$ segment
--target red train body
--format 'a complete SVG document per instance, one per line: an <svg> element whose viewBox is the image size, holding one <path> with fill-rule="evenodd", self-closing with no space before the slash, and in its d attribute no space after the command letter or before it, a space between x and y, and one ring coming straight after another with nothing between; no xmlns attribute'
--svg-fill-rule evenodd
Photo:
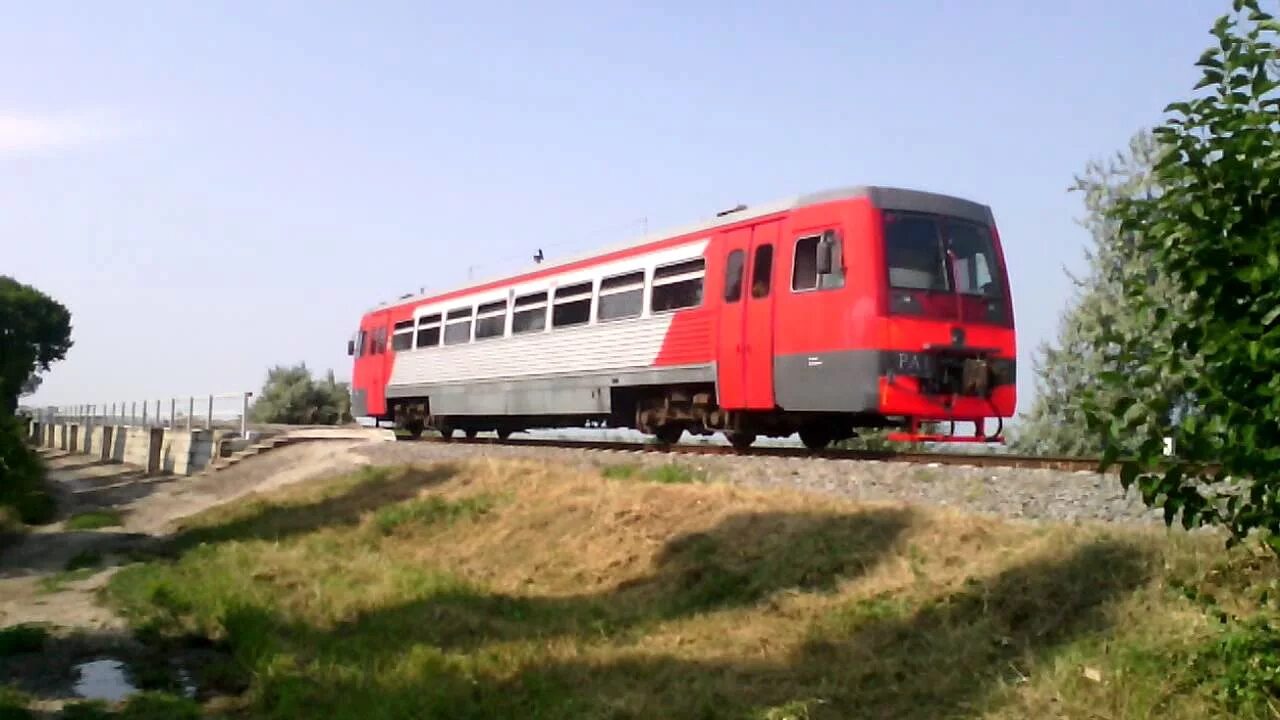
<svg viewBox="0 0 1280 720"><path fill-rule="evenodd" d="M990 207L960 198L897 188L857 187L806 195L761 207L736 209L705 223L572 260L536 265L526 272L450 291L410 297L366 313L348 350L354 356L353 411L418 433L429 426L447 434L600 424L638 429L670 442L686 431L702 434L722 432L737 446L747 446L759 435L786 436L798 432L806 444L816 448L867 427L900 427L913 438L924 421L975 422L974 440L989 440L986 420L1010 417L1015 409L1016 344L1013 308L1003 252Z"/></svg>

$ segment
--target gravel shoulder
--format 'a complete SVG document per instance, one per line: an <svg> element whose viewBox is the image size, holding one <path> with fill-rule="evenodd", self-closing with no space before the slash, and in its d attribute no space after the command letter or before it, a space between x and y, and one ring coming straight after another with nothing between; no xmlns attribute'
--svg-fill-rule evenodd
<svg viewBox="0 0 1280 720"><path fill-rule="evenodd" d="M1149 524L1162 522L1161 512L1144 506L1136 489L1125 493L1117 476L1094 473L905 463L901 462L744 456L683 455L640 451L591 450L411 442L367 444L353 450L375 464L394 464L482 457L530 459L578 467L598 467L615 464L659 465L674 462L704 471L711 479L757 488L772 488L818 492L858 501L901 501L1012 519L1072 522L1093 521Z"/></svg>

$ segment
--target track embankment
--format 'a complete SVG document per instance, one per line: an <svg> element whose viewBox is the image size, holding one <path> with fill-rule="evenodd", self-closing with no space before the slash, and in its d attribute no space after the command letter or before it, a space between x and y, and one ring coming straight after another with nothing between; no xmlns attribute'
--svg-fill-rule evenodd
<svg viewBox="0 0 1280 720"><path fill-rule="evenodd" d="M741 454L726 447L694 444L667 447L626 443L509 439L502 441L479 438L368 444L358 451L380 464L488 457L535 459L576 467L680 465L704 477L749 487L790 489L817 492L854 500L896 500L1017 519L1160 523L1160 513L1144 506L1136 490L1125 493L1116 474L1096 472L1096 463L1083 459L1043 458L991 455L947 455L830 451L819 453L790 448L757 448Z"/></svg>

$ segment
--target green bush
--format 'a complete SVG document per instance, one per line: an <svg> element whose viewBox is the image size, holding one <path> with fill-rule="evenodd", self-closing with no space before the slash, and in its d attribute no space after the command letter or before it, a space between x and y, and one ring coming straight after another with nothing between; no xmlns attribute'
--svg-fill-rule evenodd
<svg viewBox="0 0 1280 720"><path fill-rule="evenodd" d="M0 658L19 654L40 652L49 637L49 632L45 627L35 624L21 624L5 628L0 630Z"/></svg>
<svg viewBox="0 0 1280 720"><path fill-rule="evenodd" d="M1194 663L1201 677L1209 679L1216 688L1218 698L1233 712L1261 716L1267 715L1274 698L1280 697L1280 629L1273 618L1260 617L1236 624L1215 643L1197 655Z"/></svg>
<svg viewBox="0 0 1280 720"><path fill-rule="evenodd" d="M1280 21L1260 10L1259 0L1232 0L1233 13L1220 17L1211 30L1215 40L1196 62L1202 78L1185 100L1168 104L1166 121L1153 130L1162 157L1153 168L1152 183L1160 191L1119 200L1105 213L1145 262L1128 267L1120 279L1142 322L1105 328L1096 341L1112 370L1098 374L1083 406L1091 432L1105 440L1104 469L1135 449L1120 465L1122 486L1139 490L1146 505L1163 509L1166 524L1221 526L1235 543L1261 530L1275 551L1280 554L1280 384L1275 381L1280 362L1280 212L1280 135L1276 131L1280 66L1275 60L1280 38ZM1153 297L1146 290L1161 278L1172 279L1172 292ZM1164 443L1171 419L1176 458L1164 457ZM1169 295L1187 300L1170 307Z"/></svg>
<svg viewBox="0 0 1280 720"><path fill-rule="evenodd" d="M21 425L15 418L0 418L0 507L10 507L22 522L29 524L44 524L52 521L56 513L56 502L48 490L45 481L45 469L39 456L23 442Z"/></svg>
<svg viewBox="0 0 1280 720"><path fill-rule="evenodd" d="M276 366L268 371L267 379L259 396L250 410L251 419L256 422L301 425L333 425L350 421L350 392L348 384L337 382L331 369L323 380L316 381L304 363L291 367Z"/></svg>

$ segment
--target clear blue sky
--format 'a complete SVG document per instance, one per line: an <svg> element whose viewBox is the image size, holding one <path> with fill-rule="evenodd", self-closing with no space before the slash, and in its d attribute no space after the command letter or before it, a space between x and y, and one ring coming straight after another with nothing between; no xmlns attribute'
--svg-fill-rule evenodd
<svg viewBox="0 0 1280 720"><path fill-rule="evenodd" d="M1076 223L1082 204L1066 189L1088 160L1116 151L1198 80L1192 63L1210 39L1205 31L1230 0L1078 0L1074 2L901 0L893 3L661 3L631 10L590 3L8 3L0 29L0 270L53 294L73 312L75 347L28 403L85 403L259 388L269 364L301 361L349 377L345 343L364 308L411 290L514 269L539 245L552 256L617 242L639 231L699 220L723 208L851 183L898 184L965 196L992 204L1006 245L1020 336L1020 411L1030 406L1032 350L1053 334L1070 291L1062 266L1080 268L1087 235Z"/></svg>

